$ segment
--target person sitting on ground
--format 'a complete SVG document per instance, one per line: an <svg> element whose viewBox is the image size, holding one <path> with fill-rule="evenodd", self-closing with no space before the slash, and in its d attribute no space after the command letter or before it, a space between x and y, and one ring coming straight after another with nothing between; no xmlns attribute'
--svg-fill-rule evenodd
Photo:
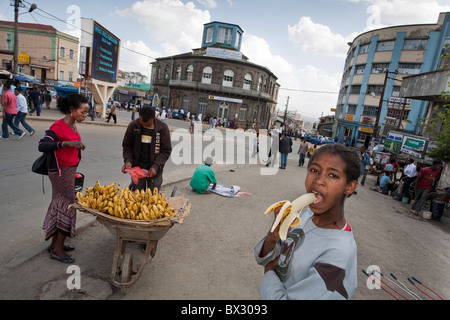
<svg viewBox="0 0 450 320"><path fill-rule="evenodd" d="M214 170L210 167L213 163L213 159L209 156L205 161L204 165L197 167L190 182L190 186L191 186L193 190L200 194L204 194L208 189L211 183L213 184L212 189L216 189L217 182Z"/></svg>
<svg viewBox="0 0 450 320"><path fill-rule="evenodd" d="M390 172L386 171L385 172L380 179L380 188L381 188L380 192L383 194L388 195L389 193L389 191L393 191L396 189L396 185L392 181Z"/></svg>

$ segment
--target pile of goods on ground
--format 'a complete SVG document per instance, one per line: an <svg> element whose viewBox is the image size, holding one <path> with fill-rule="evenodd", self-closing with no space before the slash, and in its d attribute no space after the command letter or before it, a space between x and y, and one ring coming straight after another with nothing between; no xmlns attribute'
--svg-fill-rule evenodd
<svg viewBox="0 0 450 320"><path fill-rule="evenodd" d="M131 191L128 187L121 189L119 185L112 183L106 186L102 186L98 180L94 187L88 187L85 194L78 192L76 195L79 205L83 207L93 209L122 219L141 220L155 220L167 217L175 217L177 214L171 204L164 199L164 193L159 193L157 187L152 192L150 189L138 191L140 190Z"/></svg>

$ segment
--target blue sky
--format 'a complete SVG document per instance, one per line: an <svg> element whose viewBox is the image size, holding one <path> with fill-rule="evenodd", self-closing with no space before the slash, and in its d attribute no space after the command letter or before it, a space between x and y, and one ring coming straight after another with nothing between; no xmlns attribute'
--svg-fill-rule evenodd
<svg viewBox="0 0 450 320"><path fill-rule="evenodd" d="M27 7L34 2L39 7L30 15L26 7L20 10L19 21L52 25L59 30L79 36L80 31L72 25L77 25L77 17L92 18L121 39L122 47L119 69L126 71L138 71L150 76L149 63L155 58L188 52L201 46L203 24L212 21L221 21L237 24L245 31L241 51L253 62L267 67L277 76L282 88L279 95L278 108L284 109L289 98L289 110L296 110L306 116L316 117L331 114L330 109L336 105L348 44L359 34L374 28L406 24L436 23L440 12L450 11L450 3L442 0L324 0L307 1L279 0L144 0L140 1L120 0L81 1L64 0L54 1L47 0L23 1ZM0 19L13 21L13 9L8 1L0 1ZM142 54L137 54L123 48L129 48ZM316 93L308 93L303 91L320 91Z"/></svg>

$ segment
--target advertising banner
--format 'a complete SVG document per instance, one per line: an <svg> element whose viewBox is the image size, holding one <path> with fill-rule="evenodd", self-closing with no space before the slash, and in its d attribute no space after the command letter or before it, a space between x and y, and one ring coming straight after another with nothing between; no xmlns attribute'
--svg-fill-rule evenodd
<svg viewBox="0 0 450 320"><path fill-rule="evenodd" d="M385 140L384 145L384 149L389 150L394 153L399 153L401 150L401 148L404 136L401 134L389 132Z"/></svg>
<svg viewBox="0 0 450 320"><path fill-rule="evenodd" d="M425 149L426 140L419 139L413 137L405 136L401 148L401 152L406 152L404 153L410 154L417 157L421 157L422 159L423 155L422 154Z"/></svg>
<svg viewBox="0 0 450 320"><path fill-rule="evenodd" d="M91 74L94 79L110 82L116 82L117 75L120 40L101 26L94 22L94 29L92 49L92 70Z"/></svg>

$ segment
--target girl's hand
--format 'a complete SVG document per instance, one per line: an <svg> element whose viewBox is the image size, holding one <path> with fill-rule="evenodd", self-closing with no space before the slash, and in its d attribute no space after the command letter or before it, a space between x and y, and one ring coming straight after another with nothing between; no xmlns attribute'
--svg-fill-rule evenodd
<svg viewBox="0 0 450 320"><path fill-rule="evenodd" d="M63 147L66 148L74 148L80 150L84 150L86 148L84 144L80 141L64 141L63 143Z"/></svg>
<svg viewBox="0 0 450 320"><path fill-rule="evenodd" d="M280 240L279 239L279 231L281 223L280 222L276 228L273 233L269 232L269 236L276 238L276 241ZM280 207L274 210L274 223L278 215L281 209L281 207Z"/></svg>
<svg viewBox="0 0 450 320"><path fill-rule="evenodd" d="M274 249L277 243L280 239L279 233L280 223L276 228L273 233L269 231L267 235L261 251L261 256L265 256ZM279 213L281 208L277 208L274 212L275 219Z"/></svg>

